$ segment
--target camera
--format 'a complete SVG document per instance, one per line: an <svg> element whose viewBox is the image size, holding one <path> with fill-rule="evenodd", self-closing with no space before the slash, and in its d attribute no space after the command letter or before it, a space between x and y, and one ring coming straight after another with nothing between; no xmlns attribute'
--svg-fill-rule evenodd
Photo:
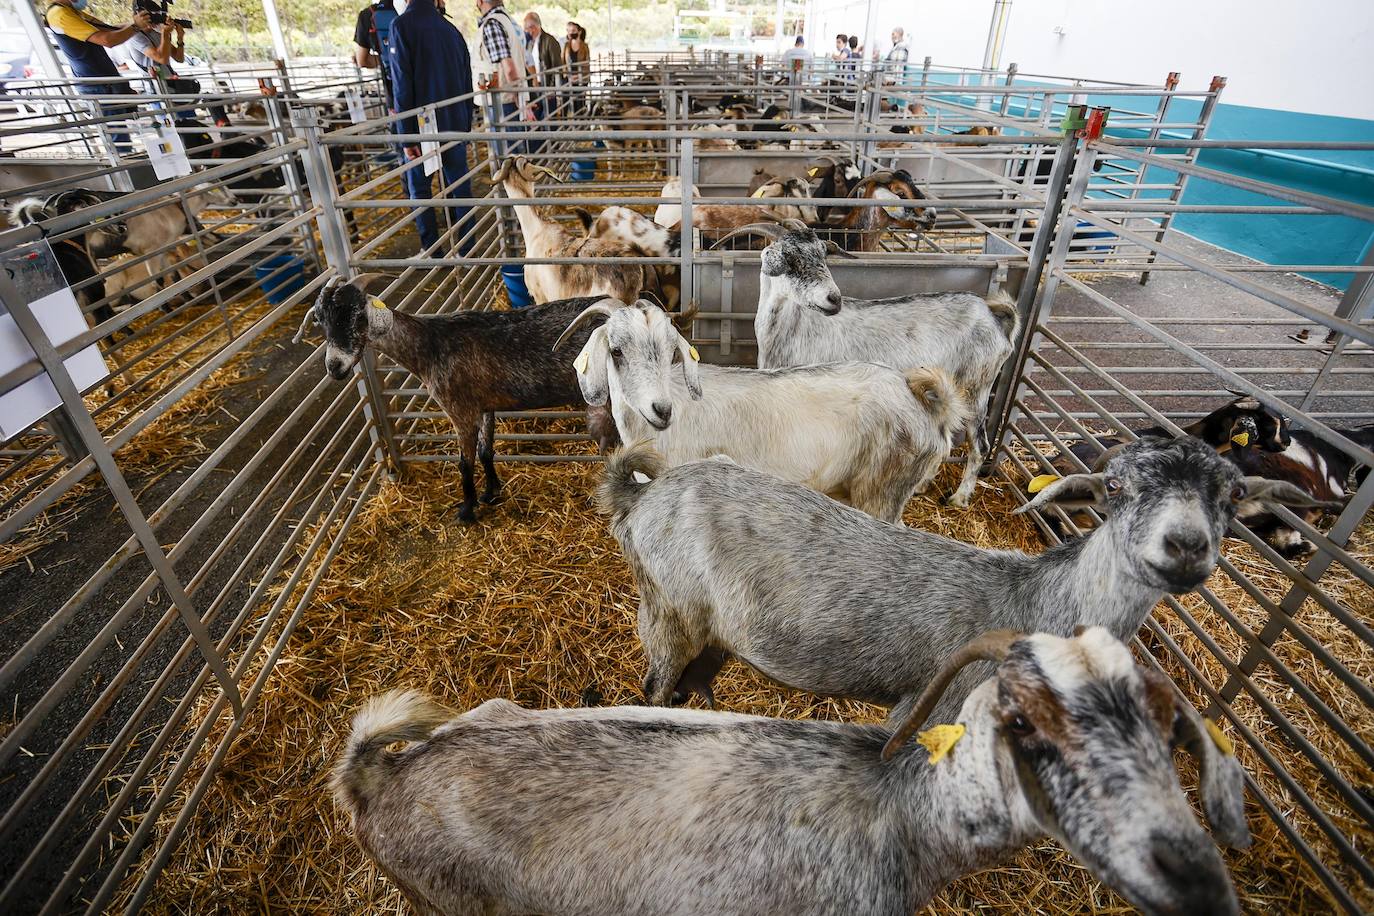
<svg viewBox="0 0 1374 916"><path fill-rule="evenodd" d="M190 29L194 27L191 20L169 17L168 10L171 0L133 0L133 12L143 11L148 14L150 21L153 25L161 25L169 20L185 29Z"/></svg>

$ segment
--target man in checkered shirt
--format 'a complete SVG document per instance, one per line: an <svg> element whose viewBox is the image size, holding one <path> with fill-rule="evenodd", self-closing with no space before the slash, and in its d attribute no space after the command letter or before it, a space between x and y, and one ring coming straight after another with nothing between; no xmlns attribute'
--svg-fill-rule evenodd
<svg viewBox="0 0 1374 916"><path fill-rule="evenodd" d="M535 121L534 108L529 94L525 65L524 34L504 7L504 0L478 0L477 6L482 15L478 23L481 38L477 66L478 86L493 93L494 100L499 102L503 122L514 122L518 118L525 121Z"/></svg>

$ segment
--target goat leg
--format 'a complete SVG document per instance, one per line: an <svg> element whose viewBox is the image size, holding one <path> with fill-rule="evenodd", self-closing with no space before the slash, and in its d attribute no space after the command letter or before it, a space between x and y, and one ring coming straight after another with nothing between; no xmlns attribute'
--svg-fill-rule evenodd
<svg viewBox="0 0 1374 916"><path fill-rule="evenodd" d="M494 465L494 445L495 421L493 412L483 413L477 447L477 451L485 476L485 487L480 499L481 504L490 505L500 500L502 493L502 486Z"/></svg>
<svg viewBox="0 0 1374 916"><path fill-rule="evenodd" d="M477 494L475 482L473 460L477 450L478 427L479 419L473 418L459 427L465 432L464 439L461 443L460 468L463 499L459 507L457 515L459 521L470 524L476 521L475 507L477 503Z"/></svg>
<svg viewBox="0 0 1374 916"><path fill-rule="evenodd" d="M693 693L703 697L711 708L715 708L715 702L712 686L713 681L728 657L725 650L712 646L707 646L688 664L678 679L672 697L672 704L677 705L685 703Z"/></svg>

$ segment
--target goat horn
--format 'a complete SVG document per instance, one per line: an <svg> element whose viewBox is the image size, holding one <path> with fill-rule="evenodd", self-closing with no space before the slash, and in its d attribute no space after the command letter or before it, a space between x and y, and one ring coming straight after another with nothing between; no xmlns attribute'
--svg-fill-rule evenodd
<svg viewBox="0 0 1374 916"><path fill-rule="evenodd" d="M721 244L738 236L757 234L776 242L782 233L781 227L775 223L754 223L736 229L717 240L711 247L717 250Z"/></svg>
<svg viewBox="0 0 1374 916"><path fill-rule="evenodd" d="M826 239L824 243L826 248L826 252L827 256L832 255L849 259L858 259L859 256L848 251L832 240Z"/></svg>
<svg viewBox="0 0 1374 916"><path fill-rule="evenodd" d="M555 183L562 183L563 179L556 173L547 167L537 164L531 163L530 166L537 174L543 174Z"/></svg>
<svg viewBox="0 0 1374 916"><path fill-rule="evenodd" d="M790 231L795 232L803 232L810 228L804 221L794 218L789 218L782 221L781 225L785 227ZM796 200L801 198L792 198Z"/></svg>
<svg viewBox="0 0 1374 916"><path fill-rule="evenodd" d="M580 327L597 317L609 317L615 309L624 307L624 303L609 296L584 309L570 324L560 336L551 349L556 352Z"/></svg>
<svg viewBox="0 0 1374 916"><path fill-rule="evenodd" d="M356 275L347 284L354 286L365 294L379 281L391 281L393 278L388 275L374 272L369 272Z"/></svg>
<svg viewBox="0 0 1374 916"><path fill-rule="evenodd" d="M923 724L942 697L950 682L970 663L982 660L1000 662L1005 658L1013 643L1024 637L1024 633L1006 629L989 631L971 641L951 656L918 699L912 711L893 733L883 748L882 755L883 760L890 760Z"/></svg>
<svg viewBox="0 0 1374 916"><path fill-rule="evenodd" d="M1126 442L1122 442L1108 448L1099 456L1094 461L1091 467L1092 473L1101 473L1109 461L1117 455L1131 443Z"/></svg>
<svg viewBox="0 0 1374 916"><path fill-rule="evenodd" d="M681 329L690 324L696 317L699 312L699 306L694 299L690 304L683 308L675 315L669 315L674 325Z"/></svg>

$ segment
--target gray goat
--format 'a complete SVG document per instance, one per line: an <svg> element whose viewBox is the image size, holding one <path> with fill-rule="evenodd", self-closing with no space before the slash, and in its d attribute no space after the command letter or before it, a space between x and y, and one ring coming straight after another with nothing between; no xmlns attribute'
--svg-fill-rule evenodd
<svg viewBox="0 0 1374 916"><path fill-rule="evenodd" d="M1013 301L1001 295L986 299L970 293L951 292L871 300L843 297L827 265L826 255L835 249L809 229L791 221L785 226L759 223L737 231L767 236L772 242L762 253L759 300L754 324L760 369L840 361L872 362L902 370L918 367L938 367L949 373L957 385L968 391L973 413L966 433L967 455L962 479L949 501L956 506L968 506L986 448L983 429L989 397L1003 363L1012 352L1019 325Z"/></svg>
<svg viewBox="0 0 1374 916"><path fill-rule="evenodd" d="M1176 702L1167 678L1134 665L1128 650L1101 628L1071 638L991 632L955 654L909 722L894 735L882 726L784 720L737 714L630 707L530 711L498 698L460 716L411 691L375 697L358 715L332 782L338 802L351 814L357 839L422 914L586 916L758 916L911 916L948 882L1005 858L1045 834L1055 837L1094 874L1148 914L1235 914L1239 907L1222 857L1195 817L1174 770L1170 745L1181 744L1202 760L1202 798L1218 842L1248 845L1241 767L1208 736L1194 710ZM931 730L955 742L937 759L906 742L959 668L973 660L993 661L997 669L964 702L955 728ZM418 742L400 751L386 749L396 741Z"/></svg>
<svg viewBox="0 0 1374 916"><path fill-rule="evenodd" d="M1069 635L1078 626L1104 626L1118 638L1129 639L1165 593L1184 593L1204 582L1216 564L1223 531L1239 508L1257 503L1311 506L1313 499L1289 483L1247 477L1205 444L1193 438L1169 440L1146 437L1122 448L1100 473L1065 476L1038 493L1029 506L1096 504L1108 519L1090 534L1032 556L1015 551L988 550L923 531L888 525L800 487L718 458L666 469L659 455L643 443L620 450L609 458L599 496L640 591L639 634L648 659L644 690L648 702L662 705L694 691L712 701L710 683L730 653L776 682L810 692L897 707L899 717L951 653L985 629L1004 628ZM937 716L948 717L987 671L967 673Z"/></svg>

